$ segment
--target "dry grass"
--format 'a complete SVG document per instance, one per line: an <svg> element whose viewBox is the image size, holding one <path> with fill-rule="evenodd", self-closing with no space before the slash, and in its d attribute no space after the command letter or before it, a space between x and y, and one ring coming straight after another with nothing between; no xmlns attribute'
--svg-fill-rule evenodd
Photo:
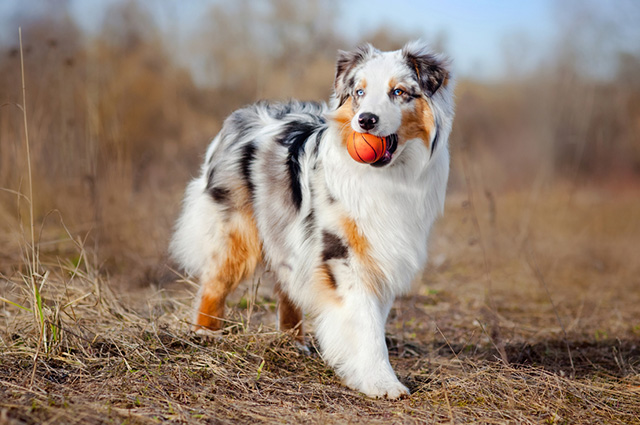
<svg viewBox="0 0 640 425"><path fill-rule="evenodd" d="M495 84L461 81L458 87L458 111L452 141L453 157L450 193L445 213L432 238L430 264L410 295L395 302L387 329L392 364L413 394L397 402L369 399L343 387L317 353L302 355L288 337L274 331L274 301L267 283L239 290L229 302L230 324L219 338L204 341L187 331L194 287L183 281L163 257L185 182L197 168L206 144L230 110L261 97L327 98L336 48L349 46L327 24L335 8L325 2L313 2L318 11L291 0L273 0L273 14L266 16L243 1L238 8L216 9L194 30L194 56L208 59L209 87L199 87L171 54L168 41L138 1L110 11L108 23L89 41L64 12L27 25L25 52L26 100L22 96L20 52L16 46L0 51L0 333L0 425L48 423L422 423L640 423L640 264L637 253L640 237L639 164L640 59L629 55L612 81L594 81L557 51L542 72ZM378 46L397 47L398 39L381 32L375 37ZM25 129L30 130L30 158L24 152ZM29 104L28 127L21 108ZM29 180L34 193L25 200Z"/></svg>
<svg viewBox="0 0 640 425"><path fill-rule="evenodd" d="M395 402L368 399L341 386L333 372L325 366L318 354L302 355L289 338L274 331L274 303L266 291L242 290L230 307L230 324L219 338L205 341L189 333L187 322L193 289L168 270L173 279L135 289L120 286L93 267L81 243L68 241L67 261L51 252L40 266L44 312L50 338L46 346L40 341L38 323L29 312L5 302L0 311L0 424L39 423L447 423L633 423L640 420L640 345L640 321L637 315L639 266L632 249L640 239L640 203L631 192L553 190L542 191L538 197L513 194L495 198L453 194L433 239L431 265L411 295L397 301L387 328L392 362L402 380L413 390L410 398ZM33 308L19 263L1 281L3 296L20 306Z"/></svg>

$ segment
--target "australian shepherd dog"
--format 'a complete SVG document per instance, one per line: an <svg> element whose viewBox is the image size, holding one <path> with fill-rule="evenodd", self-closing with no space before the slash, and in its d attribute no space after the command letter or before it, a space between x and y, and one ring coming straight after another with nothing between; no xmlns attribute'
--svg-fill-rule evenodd
<svg viewBox="0 0 640 425"><path fill-rule="evenodd" d="M406 292L427 259L427 239L434 220L443 210L449 167L448 141L454 113L452 76L446 59L431 52L422 42L411 42L398 51L382 52L366 44L350 52L339 52L333 94L330 104L308 102L258 103L236 111L227 118L220 132L210 144L199 176L189 183L171 246L171 253L186 270L200 280L193 321L194 331L205 332L222 328L225 299L242 280L252 277L257 270L271 270L275 276L279 328L291 331L304 344L302 325L303 311L311 321L324 360L335 369L346 385L372 397L399 398L409 390L398 380L390 364L385 339L385 323L395 297ZM368 133L389 140L382 157L370 165L353 160L346 145L353 132Z"/></svg>

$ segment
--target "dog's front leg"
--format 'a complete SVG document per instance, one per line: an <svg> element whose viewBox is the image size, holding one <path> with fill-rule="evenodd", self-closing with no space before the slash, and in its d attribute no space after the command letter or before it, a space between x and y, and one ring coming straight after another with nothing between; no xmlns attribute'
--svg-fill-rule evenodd
<svg viewBox="0 0 640 425"><path fill-rule="evenodd" d="M377 296L361 291L346 294L338 304L332 304L321 310L315 319L315 333L319 341L324 358L336 371L346 385L371 397L386 397L393 400L409 393L407 389L397 378L389 362L388 352L385 340L385 324L392 300L380 300Z"/></svg>

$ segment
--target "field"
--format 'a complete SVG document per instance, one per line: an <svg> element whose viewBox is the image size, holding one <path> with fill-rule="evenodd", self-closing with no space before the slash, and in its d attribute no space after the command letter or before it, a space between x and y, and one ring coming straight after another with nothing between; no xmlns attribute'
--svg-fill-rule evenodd
<svg viewBox="0 0 640 425"><path fill-rule="evenodd" d="M337 2L280 0L234 2L235 8L212 1L209 12L190 23L188 32L155 22L160 13L171 18L174 2L119 1L102 2L105 22L88 32L74 19L69 2L40 1L38 9L15 1L15 18L2 21L22 24L23 44L15 37L0 39L0 425L37 424L147 424L324 423L401 424L441 423L596 424L640 424L640 52L617 47L620 40L634 40L640 8L631 1L610 9L597 2L565 2L555 7L558 31L537 68L519 69L528 49L519 34L505 36L504 78L484 81L461 75L456 86L456 117L450 141L452 165L445 211L431 235L429 263L409 294L395 302L386 329L391 363L412 394L400 401L372 400L344 387L318 353L311 328L308 337L311 354L303 354L288 335L275 331L275 301L268 278L251 281L229 298L226 329L207 339L188 331L196 284L173 264L165 252L186 182L196 173L207 144L231 110L259 99L328 99L333 82L336 51L354 45L335 31ZM415 35L380 28L362 37L383 49L397 48ZM613 67L606 76L591 72L595 61ZM446 47L446 34L428 34L438 49ZM44 10L30 19L26 9Z"/></svg>
<svg viewBox="0 0 640 425"><path fill-rule="evenodd" d="M640 419L640 319L638 315L640 266L635 248L640 240L640 203L636 189L577 189L565 186L497 196L474 190L450 194L445 213L432 236L431 262L411 294L395 302L387 329L391 360L400 378L413 393L401 401L371 400L342 386L314 349L311 355L302 355L287 336L274 331L274 302L267 284L254 283L238 290L228 307L230 324L218 337L204 340L188 332L189 309L194 287L163 261L155 278L134 287L99 273L79 240L57 241L57 246L72 245L64 258L41 253L36 279L42 304L34 296L27 265L15 264L1 282L4 303L0 312L0 424L64 423L93 424L114 423L470 423L637 423Z"/></svg>

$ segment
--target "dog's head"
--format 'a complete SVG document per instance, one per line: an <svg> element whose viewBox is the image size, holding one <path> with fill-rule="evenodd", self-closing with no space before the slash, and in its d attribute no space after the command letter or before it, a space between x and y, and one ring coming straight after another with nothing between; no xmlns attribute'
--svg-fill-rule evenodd
<svg viewBox="0 0 640 425"><path fill-rule="evenodd" d="M407 142L417 139L429 148L437 133L434 109L434 96L449 85L450 73L446 60L434 54L421 42L411 42L398 51L382 52L368 44L362 45L350 52L339 51L336 71L334 100L335 112L332 117L340 126L344 145L352 131L371 134L382 137L388 137L387 151L381 159L372 165L383 166L392 163L395 156L400 154Z"/></svg>

